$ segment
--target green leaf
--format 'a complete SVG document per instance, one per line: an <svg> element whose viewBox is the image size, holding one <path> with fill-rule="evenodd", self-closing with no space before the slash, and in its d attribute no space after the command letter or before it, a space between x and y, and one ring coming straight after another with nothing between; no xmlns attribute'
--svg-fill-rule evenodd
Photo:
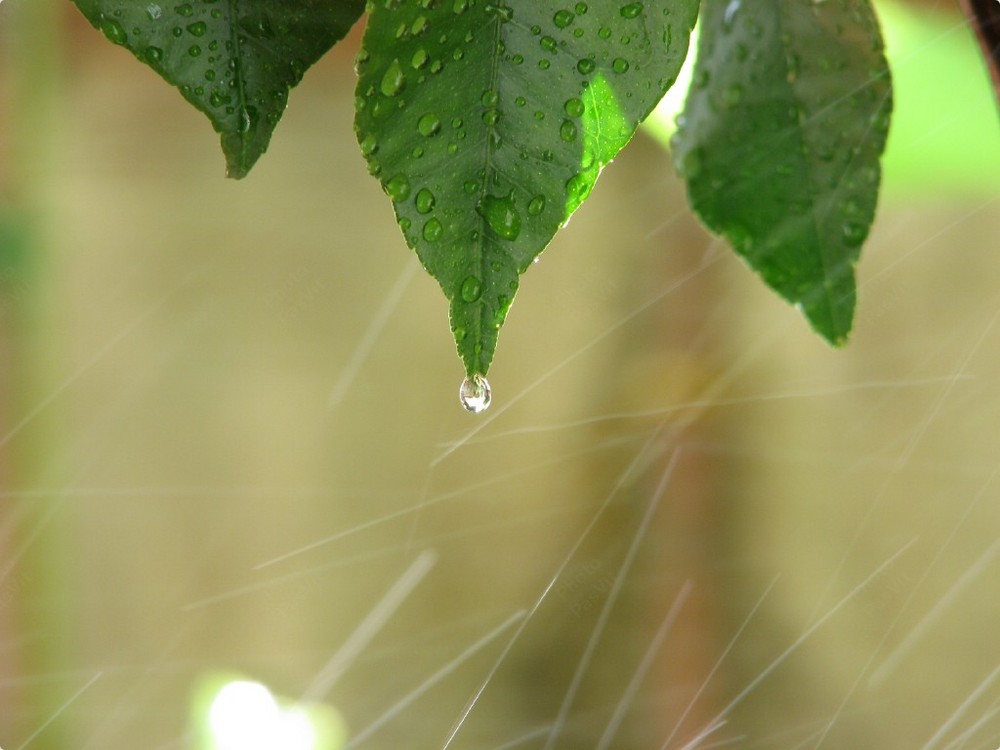
<svg viewBox="0 0 1000 750"><path fill-rule="evenodd" d="M868 0L724 0L706 4L702 16L694 79L674 144L676 164L686 179L691 203L710 229L723 234L761 277L784 298L800 307L816 331L836 346L844 342L851 328L855 301L854 265L873 220L880 178L879 158L885 144L891 107L891 83L877 21Z"/></svg>
<svg viewBox="0 0 1000 750"><path fill-rule="evenodd" d="M697 0L550 2L542 0L379 0L370 11L359 68L356 128L363 153L392 201L405 238L449 298L452 330L468 375L488 372L499 332L522 274L589 193L602 167L622 148L675 79L683 61L697 10Z"/></svg>
<svg viewBox="0 0 1000 750"><path fill-rule="evenodd" d="M124 46L178 89L189 102L206 114L221 137L229 177L244 177L267 147L273 131L286 106L289 89L298 83L307 69L346 34L363 10L364 0L139 0L73 0L86 18L112 42Z"/></svg>

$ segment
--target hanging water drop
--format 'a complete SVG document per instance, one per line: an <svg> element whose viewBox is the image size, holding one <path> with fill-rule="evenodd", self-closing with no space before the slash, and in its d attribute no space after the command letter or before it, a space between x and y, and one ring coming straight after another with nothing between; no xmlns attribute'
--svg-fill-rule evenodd
<svg viewBox="0 0 1000 750"><path fill-rule="evenodd" d="M476 373L462 382L459 394L460 402L466 410L474 414L483 413L491 404L491 387L483 375Z"/></svg>

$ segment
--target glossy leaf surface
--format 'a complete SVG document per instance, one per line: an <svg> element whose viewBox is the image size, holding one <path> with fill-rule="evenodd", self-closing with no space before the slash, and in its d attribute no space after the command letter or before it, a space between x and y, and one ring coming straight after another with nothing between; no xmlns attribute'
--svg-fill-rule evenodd
<svg viewBox="0 0 1000 750"><path fill-rule="evenodd" d="M726 0L704 4L697 60L692 87L674 144L676 164L686 179L692 206L711 229L726 236L736 250L763 279L784 298L799 306L817 332L835 345L844 342L852 326L855 298L854 267L874 216L880 177L879 159L885 144L891 108L891 83L878 25L868 0Z"/></svg>
<svg viewBox="0 0 1000 750"><path fill-rule="evenodd" d="M112 42L124 46L182 92L182 96L207 115L221 138L229 177L244 177L269 144L271 135L286 106L289 89L297 84L306 70L349 30L364 8L363 0L154 0L140 2L132 0L72 0L92 24Z"/></svg>
<svg viewBox="0 0 1000 750"><path fill-rule="evenodd" d="M591 190L601 168L611 160L674 81L684 59L697 10L697 0L552 2L537 0L379 0L373 3L360 57L356 126L362 151L392 202L406 240L449 298L453 334L468 375L488 372L500 330L523 273Z"/></svg>

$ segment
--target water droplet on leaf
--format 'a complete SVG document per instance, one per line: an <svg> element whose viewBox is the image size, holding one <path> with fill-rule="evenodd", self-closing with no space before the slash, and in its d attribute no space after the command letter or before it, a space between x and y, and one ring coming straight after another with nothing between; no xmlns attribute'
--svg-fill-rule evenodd
<svg viewBox="0 0 1000 750"><path fill-rule="evenodd" d="M472 303L476 301L480 298L482 291L482 282L476 277L470 275L464 280L460 290L460 295L463 301L467 303Z"/></svg>
<svg viewBox="0 0 1000 750"><path fill-rule="evenodd" d="M429 137L439 132L441 125L439 118L432 113L427 113L420 118L418 122L418 130L424 137Z"/></svg>
<svg viewBox="0 0 1000 750"><path fill-rule="evenodd" d="M399 60L395 59L389 66L384 74L380 84L380 89L383 95L388 96L396 96L403 90L406 80L401 67Z"/></svg>
<svg viewBox="0 0 1000 750"><path fill-rule="evenodd" d="M621 17L632 19L637 17L642 13L643 5L641 2L634 2L623 6L620 10Z"/></svg>
<svg viewBox="0 0 1000 750"><path fill-rule="evenodd" d="M486 220L491 229L499 236L510 241L516 240L519 235L521 227L521 217L514 204L512 195L504 198L486 194L477 206L477 210Z"/></svg>
<svg viewBox="0 0 1000 750"><path fill-rule="evenodd" d="M418 192L415 198L415 205L419 213L426 214L432 210L436 202L435 196L433 194L428 188L422 188Z"/></svg>
<svg viewBox="0 0 1000 750"><path fill-rule="evenodd" d="M388 195L393 201L398 202L404 200L410 195L411 189L410 183L408 179L404 174L400 173L395 175L386 182L385 186L385 190Z"/></svg>

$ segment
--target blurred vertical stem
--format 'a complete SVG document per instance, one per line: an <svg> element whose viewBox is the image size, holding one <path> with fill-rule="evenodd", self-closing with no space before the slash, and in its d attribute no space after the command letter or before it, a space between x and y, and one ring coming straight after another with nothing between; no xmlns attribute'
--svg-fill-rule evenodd
<svg viewBox="0 0 1000 750"><path fill-rule="evenodd" d="M51 258L58 215L55 189L60 158L59 141L63 95L61 75L62 17L54 0L16 0L0 10L0 67L4 72L7 106L5 165L0 170L0 221L9 227L0 239L0 353L3 364L3 389L0 395L0 480L10 492L0 519L0 572L4 622L17 655L9 685L21 687L0 697L4 713L15 724L4 737L15 746L31 737L32 750L78 746L80 741L64 729L66 713L60 720L46 723L79 687L76 680L56 680L46 677L67 671L71 646L64 634L76 632L69 607L68 528L59 493L20 497L18 491L58 486L61 478L61 443L51 425L51 411L39 408L56 389L52 352L57 345L46 266Z"/></svg>

